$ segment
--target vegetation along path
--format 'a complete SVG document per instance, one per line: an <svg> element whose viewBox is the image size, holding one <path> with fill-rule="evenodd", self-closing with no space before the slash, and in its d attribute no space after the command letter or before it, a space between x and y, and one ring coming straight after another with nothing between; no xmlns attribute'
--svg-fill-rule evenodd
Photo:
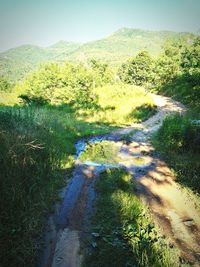
<svg viewBox="0 0 200 267"><path fill-rule="evenodd" d="M198 265L200 254L200 211L193 201L188 198L188 194L176 183L172 172L165 163L161 159L154 149L150 142L150 137L161 126L162 122L167 115L176 112L184 113L186 110L183 105L169 98L152 94L157 108L157 113L146 121L140 124L135 124L130 127L124 128L103 136L93 137L88 139L80 140L76 145L77 153L76 166L71 180L67 187L63 190L63 201L57 209L57 212L49 218L48 228L46 234L46 247L45 252L42 258L42 266L63 267L71 267L80 266L83 259L83 249L81 249L81 242L87 234L89 225L89 219L92 212L92 204L95 197L94 185L99 173L108 168L126 168L133 176L136 182L138 196L148 205L152 213L155 224L159 226L162 234L170 238L171 243L180 249L183 258ZM111 162L108 155L108 161L102 162L93 158L82 156L89 145L100 143L106 140L115 147L116 155L115 161ZM130 142L124 142L128 137Z"/></svg>

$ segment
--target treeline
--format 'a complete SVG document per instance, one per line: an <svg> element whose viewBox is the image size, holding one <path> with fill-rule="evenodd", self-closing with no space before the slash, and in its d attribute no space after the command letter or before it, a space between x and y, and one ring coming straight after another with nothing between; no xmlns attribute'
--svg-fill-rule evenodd
<svg viewBox="0 0 200 267"><path fill-rule="evenodd" d="M167 43L165 46L164 51L157 59L153 59L148 52L144 51L140 52L136 57L130 59L122 65L118 72L120 78L122 82L144 86L152 90L172 96L182 101L187 104L199 107L200 91L200 37L196 37L191 43L185 42L177 43Z"/></svg>
<svg viewBox="0 0 200 267"><path fill-rule="evenodd" d="M95 96L92 94L91 89L109 83L120 81L124 83L132 84L146 87L147 89L173 96L187 104L195 106L199 106L200 92L199 86L200 82L200 36L190 41L170 42L165 44L162 54L156 58L152 58L150 54L146 51L142 51L134 57L123 63L117 71L113 71L109 65L93 60L81 65L66 63L62 65L55 63L48 64L41 66L38 70L27 76L23 82L18 83L14 90L19 91L25 103L33 102L43 104L47 103L50 104L74 103L83 105L85 103L86 105L95 101ZM0 90L8 92L12 90L12 86L4 77L0 77Z"/></svg>
<svg viewBox="0 0 200 267"><path fill-rule="evenodd" d="M50 64L44 65L37 71L28 76L23 82L17 84L15 88L20 94L21 91L21 99L27 104L33 103L38 104L45 104L58 105L67 104L77 106L87 106L89 107L96 103L96 96L92 93L92 89L98 86L102 86L107 83L113 83L113 73L107 64L101 63L94 60L91 60L87 66L82 65L78 65L67 63L63 65L54 64Z"/></svg>

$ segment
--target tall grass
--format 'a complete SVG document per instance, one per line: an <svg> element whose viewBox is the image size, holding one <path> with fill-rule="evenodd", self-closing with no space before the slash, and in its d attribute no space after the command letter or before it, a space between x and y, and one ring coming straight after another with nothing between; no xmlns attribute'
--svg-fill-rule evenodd
<svg viewBox="0 0 200 267"><path fill-rule="evenodd" d="M162 126L158 132L153 138L153 142L157 150L161 152L163 156L168 163L174 170L177 177L177 181L183 185L191 188L200 194L200 129L200 125L193 122L188 116L184 117L177 114L176 115L168 117L164 121Z"/></svg>
<svg viewBox="0 0 200 267"><path fill-rule="evenodd" d="M70 175L73 164L72 156L75 152L74 144L79 137L94 134L100 134L109 131L111 127L104 125L100 126L96 124L87 123L83 121L79 121L73 113L70 113L67 107L58 108L54 107L44 107L40 108L32 107L15 107L11 108L3 106L0 110L0 193L1 197L0 208L1 212L0 217L0 233L1 237L0 244L0 261L2 267L13 266L34 266L34 262L38 244L37 240L45 222L44 215L47 214L58 195L58 190L65 182L65 177Z"/></svg>
<svg viewBox="0 0 200 267"><path fill-rule="evenodd" d="M180 266L178 252L170 248L165 240L159 235L159 231L155 227L147 209L137 197L134 193L134 184L131 175L124 170L116 169L106 171L100 175L96 188L98 195L95 208L96 210L92 220L92 240L90 240L93 248L88 255L84 263L84 266L90 267L96 267L105 266L103 267L120 266L163 267Z"/></svg>
<svg viewBox="0 0 200 267"><path fill-rule="evenodd" d="M69 157L70 150L65 149L64 143L62 143L53 125L47 124L47 117L40 122L31 109L23 109L12 110L8 110L0 111L0 171L1 175L0 184L0 193L1 197L0 206L1 213L0 218L0 232L1 238L0 245L1 249L0 258L1 266L33 266L34 262L34 256L36 252L37 244L33 242L34 238L41 232L42 226L42 218L52 204L52 200L56 198L57 190L64 182L64 167L72 167L68 159L69 165L65 165L68 155Z"/></svg>
<svg viewBox="0 0 200 267"><path fill-rule="evenodd" d="M135 122L139 122L143 121L147 119L155 112L156 108L154 104L153 100L150 95L146 92L144 88L120 83L121 84L107 85L93 89L95 95L97 96L97 103L101 108L92 111L92 115L89 110L84 118L89 122L99 122L99 121L117 126L121 126L130 125ZM82 116L85 114L84 111Z"/></svg>

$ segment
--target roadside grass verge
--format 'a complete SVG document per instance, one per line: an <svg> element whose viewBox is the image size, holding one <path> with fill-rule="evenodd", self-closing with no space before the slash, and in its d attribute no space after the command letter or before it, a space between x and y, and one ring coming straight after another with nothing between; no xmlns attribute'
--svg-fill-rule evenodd
<svg viewBox="0 0 200 267"><path fill-rule="evenodd" d="M174 171L178 182L184 186L191 188L194 191L200 193L200 125L192 122L190 117L186 116L184 117L180 115L176 114L176 115L168 117L165 119L162 126L152 140L156 150L160 152L169 165Z"/></svg>
<svg viewBox="0 0 200 267"><path fill-rule="evenodd" d="M29 107L0 107L0 171L1 175L0 182L0 193L1 197L0 208L1 212L0 217L0 261L2 267L13 266L34 266L35 259L39 244L37 241L45 223L45 215L47 215L53 204L58 198L58 189L65 184L71 173L73 165L73 155L75 152L74 144L78 138L87 135L104 133L112 128L107 125L101 126L81 121L77 121L72 113L67 113L67 109L57 109L53 107L45 107L41 108Z"/></svg>
<svg viewBox="0 0 200 267"><path fill-rule="evenodd" d="M159 231L155 227L147 209L134 193L135 189L134 183L131 175L124 170L120 169L108 170L102 173L99 178L96 185L97 197L95 208L95 212L92 219L92 236L89 242L91 245L91 249L89 250L84 263L84 266L90 267L98 267L102 266L107 267L116 266L120 267L125 266L157 267L172 266L180 266L178 253L174 248L170 248L165 239L159 235Z"/></svg>
<svg viewBox="0 0 200 267"><path fill-rule="evenodd" d="M73 161L70 155L72 151L72 146L67 147L68 140L64 141L64 129L59 133L62 127L57 122L58 130L52 124L48 124L48 117L39 120L32 109L4 109L0 112L0 171L1 175L0 184L0 193L1 197L0 208L1 212L0 219L0 233L1 237L0 246L0 258L1 266L34 266L34 262L38 243L36 242L41 232L44 221L44 216L49 210L53 203L57 198L57 191L65 182L64 170L68 170L67 174L70 175L70 170L73 165Z"/></svg>

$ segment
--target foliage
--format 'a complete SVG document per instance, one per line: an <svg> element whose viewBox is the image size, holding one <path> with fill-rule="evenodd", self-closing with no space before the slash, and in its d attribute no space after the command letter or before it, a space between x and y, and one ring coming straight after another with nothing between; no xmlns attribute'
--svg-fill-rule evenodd
<svg viewBox="0 0 200 267"><path fill-rule="evenodd" d="M11 92L12 88L12 85L10 83L5 77L1 76L0 79L0 92L8 92L6 93Z"/></svg>
<svg viewBox="0 0 200 267"><path fill-rule="evenodd" d="M152 75L153 61L147 51L143 51L139 53L138 53L136 57L131 59L126 63L122 65L121 69L119 71L119 75L122 81L131 84L146 86L151 83L152 79Z"/></svg>
<svg viewBox="0 0 200 267"><path fill-rule="evenodd" d="M161 142L164 149L179 152L187 151L200 152L200 125L193 123L189 118L181 116L180 114L175 114L177 115L170 116L165 119L161 128L158 132L157 135L158 140Z"/></svg>
<svg viewBox="0 0 200 267"><path fill-rule="evenodd" d="M190 187L200 193L200 179L199 175L200 171L200 125L191 120L188 116L184 117L177 114L173 116L166 118L162 126L154 138L153 142L157 150L161 152L167 161L169 165L173 168L177 176L177 180L182 184Z"/></svg>
<svg viewBox="0 0 200 267"><path fill-rule="evenodd" d="M166 95L171 96L187 105L188 106L192 109L196 109L196 117L198 117L198 110L200 110L200 69L197 69L192 71L183 73L183 74L176 77L174 79L160 87L159 92L163 93Z"/></svg>
<svg viewBox="0 0 200 267"><path fill-rule="evenodd" d="M124 170L117 169L113 170L108 170L101 174L96 186L98 197L96 201L96 209L92 221L92 227L93 233L90 241L93 248L90 255L88 255L83 266L91 267L107 266L139 266L144 267L153 266L157 267L170 266L180 266L178 255L174 249L170 249L164 239L160 236L158 231L153 224L148 212L142 202L138 199L134 193L134 183L130 174L129 174Z"/></svg>
<svg viewBox="0 0 200 267"><path fill-rule="evenodd" d="M61 66L57 64L48 64L41 66L39 70L34 72L30 75L22 82L17 84L16 91L22 92L22 99L27 103L32 103L43 104L47 103L56 105L63 104L69 104L78 106L92 106L96 101L96 96L92 93L92 89L97 86L103 85L112 81L113 75L108 66L108 65L96 61L92 61L90 68L82 65L78 65L66 63Z"/></svg>
<svg viewBox="0 0 200 267"><path fill-rule="evenodd" d="M78 105L82 104L90 103L94 100L91 94L91 89L94 83L95 77L91 71L82 66L78 66L70 64L65 64L64 66L60 66L56 64L49 64L42 67L37 71L30 75L24 82L17 85L17 89L18 88L28 96L29 100L35 102L37 97L40 103L43 98L45 103L46 102L50 104L72 104L76 103Z"/></svg>
<svg viewBox="0 0 200 267"><path fill-rule="evenodd" d="M189 33L179 33L162 31L158 32L148 31L137 29L122 28L110 36L100 40L84 44L63 42L63 40L52 46L45 48L29 45L22 46L0 53L0 75L6 76L10 80L14 82L22 80L31 72L36 70L41 64L49 62L58 63L67 61L74 62L88 63L91 59L100 60L110 64L115 68L117 68L124 62L141 51L145 49L152 55L157 55L162 51L162 47L166 40L171 39L180 41L180 39L193 39L196 35Z"/></svg>
<svg viewBox="0 0 200 267"><path fill-rule="evenodd" d="M111 82L112 82L114 74L109 67L108 64L103 63L94 59L92 59L90 63L92 68L94 72L95 80L95 85L99 86L102 85L107 84Z"/></svg>
<svg viewBox="0 0 200 267"><path fill-rule="evenodd" d="M185 46L183 51L181 55L181 66L183 70L183 71L187 71L195 68L200 68L200 38L199 36L195 38L192 44L193 45L189 45Z"/></svg>
<svg viewBox="0 0 200 267"><path fill-rule="evenodd" d="M159 57L158 58L155 62L154 71L153 69L154 75L153 86L157 88L160 88L160 86L164 85L169 82L173 80L179 73L179 65L177 59L176 60L172 57L170 57L168 56L164 54Z"/></svg>

